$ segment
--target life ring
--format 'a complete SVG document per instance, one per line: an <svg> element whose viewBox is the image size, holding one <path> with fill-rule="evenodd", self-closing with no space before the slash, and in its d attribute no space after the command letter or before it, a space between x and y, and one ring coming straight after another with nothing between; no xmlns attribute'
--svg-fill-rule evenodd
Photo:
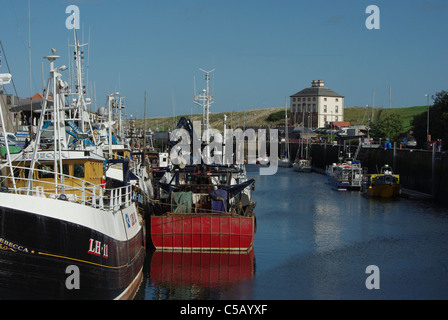
<svg viewBox="0 0 448 320"><path fill-rule="evenodd" d="M104 175L103 175L101 179L101 181L100 185L102 189L105 189L106 185L106 179Z"/></svg>

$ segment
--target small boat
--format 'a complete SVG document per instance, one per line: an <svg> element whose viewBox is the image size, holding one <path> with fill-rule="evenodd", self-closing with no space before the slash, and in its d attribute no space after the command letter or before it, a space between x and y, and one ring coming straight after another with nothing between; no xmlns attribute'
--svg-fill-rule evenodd
<svg viewBox="0 0 448 320"><path fill-rule="evenodd" d="M306 159L300 159L299 161L294 163L293 165L294 171L299 172L307 173L311 172L312 167L311 166L310 160Z"/></svg>
<svg viewBox="0 0 448 320"><path fill-rule="evenodd" d="M286 156L281 158L278 160L278 167L280 167L291 168L292 166L292 161L291 163L290 159Z"/></svg>
<svg viewBox="0 0 448 320"><path fill-rule="evenodd" d="M332 164L327 166L326 169L327 182L332 183L333 183L335 175L336 175L338 168L341 164L333 163Z"/></svg>
<svg viewBox="0 0 448 320"><path fill-rule="evenodd" d="M285 99L285 139L281 139L285 141L286 151L282 152L281 157L279 157L278 163L278 167L282 167L291 168L293 165L291 160L290 159L289 137L289 135L288 131L289 131L287 116L287 104Z"/></svg>
<svg viewBox="0 0 448 320"><path fill-rule="evenodd" d="M263 156L261 156L257 158L256 163L258 165L267 165L269 162L270 161L268 155L266 154Z"/></svg>
<svg viewBox="0 0 448 320"><path fill-rule="evenodd" d="M335 171L332 177L332 181L335 187L339 191L356 190L360 190L363 176L362 169L358 161L354 161L352 162L351 161L342 164L335 167L333 166L327 169L334 169Z"/></svg>
<svg viewBox="0 0 448 320"><path fill-rule="evenodd" d="M309 158L308 153L309 146L307 140L307 144L305 148L305 157L304 154L304 146L303 139L301 139L300 147L298 151L297 152L296 159L293 165L294 171L299 172L310 173L312 169L311 164L311 158Z"/></svg>
<svg viewBox="0 0 448 320"><path fill-rule="evenodd" d="M394 174L392 168L388 165L384 165L381 169L380 174L372 174L364 176L361 188L361 192L366 195L371 197L390 198L395 198L399 196L400 192L400 179L398 174Z"/></svg>

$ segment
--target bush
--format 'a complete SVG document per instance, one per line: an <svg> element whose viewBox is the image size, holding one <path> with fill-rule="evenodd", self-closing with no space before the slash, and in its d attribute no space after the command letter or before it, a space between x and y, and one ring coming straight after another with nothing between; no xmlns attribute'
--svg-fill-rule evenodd
<svg viewBox="0 0 448 320"><path fill-rule="evenodd" d="M278 111L270 114L266 120L269 122L277 122L285 119L285 114L284 110L282 111ZM288 115L288 118L290 118L290 110L287 111Z"/></svg>

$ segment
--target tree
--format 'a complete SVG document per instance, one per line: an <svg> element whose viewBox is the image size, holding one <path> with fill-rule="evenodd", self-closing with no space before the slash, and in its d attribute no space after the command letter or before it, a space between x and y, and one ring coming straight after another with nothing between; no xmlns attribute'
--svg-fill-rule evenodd
<svg viewBox="0 0 448 320"><path fill-rule="evenodd" d="M435 94L432 98L434 101L434 105L429 107L429 133L431 136L431 140L434 141L441 138L444 143L448 143L448 133L447 129L448 125L448 91L443 90ZM415 116L411 122L413 133L419 144L423 146L427 141L427 111Z"/></svg>
<svg viewBox="0 0 448 320"><path fill-rule="evenodd" d="M399 137L403 130L403 123L398 114L393 113L381 120L375 122L371 124L371 133L373 137L378 138L383 138L381 139L389 138L391 142L397 141Z"/></svg>

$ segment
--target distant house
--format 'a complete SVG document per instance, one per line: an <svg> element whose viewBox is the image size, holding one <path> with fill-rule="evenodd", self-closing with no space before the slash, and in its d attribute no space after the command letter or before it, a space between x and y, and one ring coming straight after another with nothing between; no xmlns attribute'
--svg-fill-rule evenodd
<svg viewBox="0 0 448 320"><path fill-rule="evenodd" d="M350 122L346 121L335 121L331 123L333 128L336 129L340 129L348 127L350 127Z"/></svg>
<svg viewBox="0 0 448 320"><path fill-rule="evenodd" d="M304 127L311 128L322 128L334 122L344 122L344 96L343 96L324 86L324 82L321 80L312 80L312 86L290 96L291 120L294 125L302 124Z"/></svg>
<svg viewBox="0 0 448 320"><path fill-rule="evenodd" d="M4 94L0 88L0 105L2 109L2 113L4 118L5 130L8 132L15 132L17 127L20 123L21 119L19 114L15 114L11 112L11 110L19 100L17 96L9 94ZM0 122L0 130L2 126Z"/></svg>

